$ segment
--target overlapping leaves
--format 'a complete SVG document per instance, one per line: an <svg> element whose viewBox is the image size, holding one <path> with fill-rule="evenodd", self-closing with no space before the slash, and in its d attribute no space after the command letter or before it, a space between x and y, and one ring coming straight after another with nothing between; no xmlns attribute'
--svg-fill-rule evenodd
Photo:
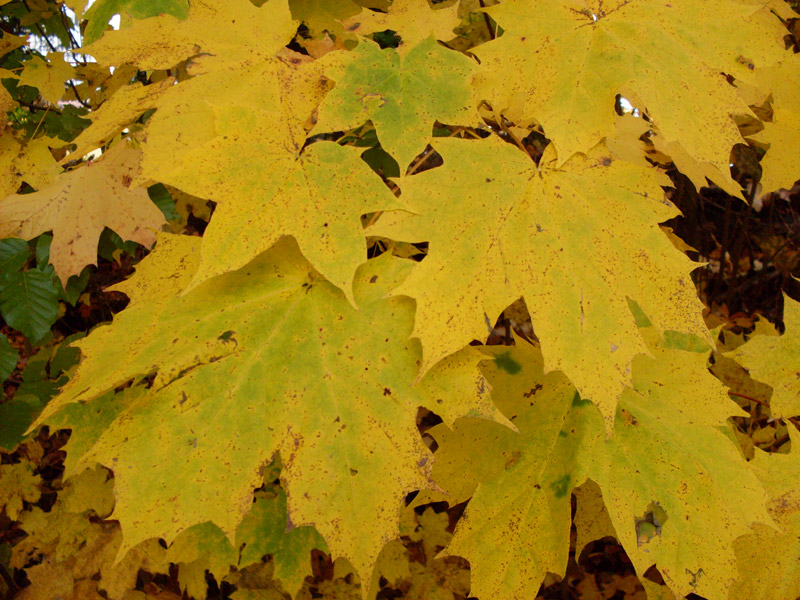
<svg viewBox="0 0 800 600"><path fill-rule="evenodd" d="M217 575L240 559L232 546L257 529L264 538L244 543L249 560L270 552L293 592L306 571L302 555L320 540L304 539L283 563L279 558L284 496L251 502L264 465L280 452L290 525L315 525L333 555L348 558L366 583L385 542L398 535L397 516L408 491L442 488L458 500L473 499L447 550L470 559L475 596L516 599L537 585L546 571L563 572L568 550L571 490L590 478L601 490L611 525L641 574L654 562L673 591L724 598L748 553L737 543L755 520L770 527L762 486L720 430L736 408L706 369L706 356L676 343L687 333L709 340L689 273L694 266L663 234L658 224L676 215L660 189L669 183L657 169L613 158L602 139L613 136L615 94L629 92L695 179L727 172L730 147L741 140L733 116L750 110L731 80L766 92L764 69L782 58L775 21L745 2L565 2L554 0L509 0L488 11L505 30L500 38L474 51L480 63L441 44L457 24L453 6L410 19L411 2L396 1L386 14L359 12L357 4L272 0L259 7L245 0L140 3L100 0L89 13L90 52L102 65L153 76L150 86L120 86L96 112L66 162L135 129L137 150L118 140L101 161L60 176L50 190L54 160L23 180L39 190L5 200L15 233L27 238L54 229L53 265L64 278L92 262L98 227L106 223L148 244L162 219L151 211L119 222L98 217L65 237L51 214L23 215L21 207L67 207L72 221L99 189L94 181L82 197L64 182L95 175L122 153L134 153L113 170L118 205L140 198L154 180L217 205L203 240L167 235L122 289L131 299L130 308L78 344L84 358L75 376L38 422L73 429L66 466L69 477L98 461L114 471L115 517L122 525L121 553L157 536L174 543L167 559L181 565L181 585L189 594L202 594L206 568ZM372 123L381 147L405 169L429 143L436 152L427 172L398 178L399 200L339 134ZM522 296L542 352L520 340L486 367L496 408L470 342L485 339L498 315ZM779 342L788 361L772 379L776 414L790 415L798 387L792 383L796 336ZM421 265L385 254L365 263L368 235L428 245ZM50 152L40 138L26 143L2 136L9 194L22 184L20 152ZM521 126L536 120L554 143L535 165L501 115ZM438 466L418 434L415 421L419 405L440 414ZM31 60L25 78L52 102L67 78ZM339 50L318 61L296 50L318 41L324 30L335 34ZM480 132L477 108L483 100L510 144ZM375 34L396 27L401 46L387 49L351 33ZM110 9L125 13L124 28L101 35ZM784 121L785 90L777 89L775 121ZM90 579L55 562L65 582ZM436 138L445 128L468 133L472 140ZM784 491L757 472L773 496ZM655 326L642 328L638 304ZM30 530L46 531L38 512ZM786 321L792 333L796 317L790 306ZM762 584L739 578L743 590ZM134 380L130 392L111 391ZM776 181L787 181L783 160Z"/></svg>

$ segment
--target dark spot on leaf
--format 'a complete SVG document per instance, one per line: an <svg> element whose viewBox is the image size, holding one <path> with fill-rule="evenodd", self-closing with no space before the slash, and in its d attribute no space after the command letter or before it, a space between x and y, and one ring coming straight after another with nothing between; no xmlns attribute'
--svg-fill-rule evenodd
<svg viewBox="0 0 800 600"><path fill-rule="evenodd" d="M377 275L374 275L370 278L369 283L374 283L377 281L378 277Z"/></svg>
<svg viewBox="0 0 800 600"><path fill-rule="evenodd" d="M590 400L581 398L579 393L576 391L573 397L571 406L576 407L582 407L591 404Z"/></svg>
<svg viewBox="0 0 800 600"><path fill-rule="evenodd" d="M354 476L358 474L358 471L356 469L352 469L351 467L350 472L351 476Z"/></svg>
<svg viewBox="0 0 800 600"><path fill-rule="evenodd" d="M388 387L384 387L383 392L383 394L384 396L391 395L391 391Z"/></svg>
<svg viewBox="0 0 800 600"><path fill-rule="evenodd" d="M495 359L497 366L508 373L513 375L519 373L521 370L521 365L513 359L510 355L511 354L507 352L497 356Z"/></svg>
<svg viewBox="0 0 800 600"><path fill-rule="evenodd" d="M556 498L560 498L565 496L567 492L568 486L570 482L570 474L566 474L554 482L550 486L554 493Z"/></svg>
<svg viewBox="0 0 800 600"><path fill-rule="evenodd" d="M517 463L518 463L522 455L522 452L516 449L507 460L505 464L505 469L508 470Z"/></svg>
<svg viewBox="0 0 800 600"><path fill-rule="evenodd" d="M537 384L527 392L523 394L525 398L530 398L543 388L542 384Z"/></svg>

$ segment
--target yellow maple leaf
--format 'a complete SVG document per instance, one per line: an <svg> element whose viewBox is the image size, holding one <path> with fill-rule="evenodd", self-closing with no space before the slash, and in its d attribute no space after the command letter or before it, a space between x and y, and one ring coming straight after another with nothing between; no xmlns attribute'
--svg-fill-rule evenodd
<svg viewBox="0 0 800 600"><path fill-rule="evenodd" d="M769 385L774 389L770 404L772 417L791 417L800 414L800 346L800 303L784 296L784 321L787 329L781 336L761 335L754 337L728 355L742 364L750 373L753 378Z"/></svg>
<svg viewBox="0 0 800 600"><path fill-rule="evenodd" d="M33 57L25 62L19 78L19 84L38 88L40 94L44 99L52 104L56 104L64 95L66 82L75 76L75 68L64 60L64 54L60 52L52 52L47 54L47 61L38 56Z"/></svg>
<svg viewBox="0 0 800 600"><path fill-rule="evenodd" d="M609 427L615 416L617 397L630 382L630 364L635 355L648 352L629 309L628 298L638 301L660 330L685 331L708 339L702 312L690 275L693 264L673 246L657 225L676 214L676 210L662 200L664 177L652 168L642 168L613 160L601 144L585 158L577 156L559 169L552 151L545 153L539 168L515 147L492 137L482 140L434 139L433 146L444 157L444 166L401 179L402 199L417 216L399 211L384 215L367 233L402 241L431 243L428 256L396 291L418 300L414 334L423 341L423 370L472 341L487 337L487 325L518 297L523 296L530 312L535 333L541 341L547 370L558 369L566 373L582 394L599 405Z"/></svg>
<svg viewBox="0 0 800 600"><path fill-rule="evenodd" d="M486 71L476 81L478 98L488 100L493 108L517 123L534 117L557 148L560 164L576 152L585 152L613 131L615 96L624 85L634 91L643 102L643 107L667 140L678 140L692 159L712 165L721 173L727 172L731 147L742 140L731 114L749 114L749 109L726 79L725 73L747 83L755 80L748 63L761 66L777 63L783 51L774 41L781 24L750 18L755 8L728 0L677 3L628 0L570 2L563 0L510 0L485 10L506 30L503 36L474 50ZM748 39L747 50L742 49L740 39ZM746 53L747 62L736 60Z"/></svg>
<svg viewBox="0 0 800 600"><path fill-rule="evenodd" d="M30 194L14 194L0 201L0 236L30 239L48 230L53 231L50 261L64 284L70 276L79 274L85 265L96 264L98 238L107 225L123 238L149 246L156 239L153 230L159 229L166 219L150 199L145 189L129 187L138 170L140 153L123 141L112 148L98 161L84 165L61 175L50 185Z"/></svg>
<svg viewBox="0 0 800 600"><path fill-rule="evenodd" d="M768 144L769 148L761 162L763 172L761 183L764 192L776 191L782 188L789 189L800 176L800 153L797 149L800 142L800 97L797 93L797 82L800 78L800 60L798 56L788 52L784 60L779 64L769 68L760 69L757 73L758 78L762 85L772 90L773 121L764 123L764 130L751 137L758 141Z"/></svg>
<svg viewBox="0 0 800 600"><path fill-rule="evenodd" d="M49 185L61 171L49 150L50 145L58 145L60 141L45 137L37 138L24 144L19 142L11 132L10 128L0 134L0 182L0 199L16 192L24 181L36 189Z"/></svg>
<svg viewBox="0 0 800 600"><path fill-rule="evenodd" d="M446 41L454 36L453 30L461 23L458 13L458 2L452 4L448 7L432 9L427 0L394 0L387 14L364 9L358 14L343 22L345 30L352 34L366 35L387 30L394 30L401 38L401 44L397 50L402 54L422 41L432 35L438 39Z"/></svg>
<svg viewBox="0 0 800 600"><path fill-rule="evenodd" d="M62 164L80 158L108 141L147 110L154 107L158 97L175 82L171 78L156 84L145 86L138 84L130 85L120 89L106 101L87 116L93 123L71 142L77 146L61 160Z"/></svg>
<svg viewBox="0 0 800 600"><path fill-rule="evenodd" d="M206 69L229 67L238 70L241 66L255 64L268 57L272 57L294 37L298 23L293 20L286 0L271 0L259 8L247 0L204 0L192 2L188 18L182 20L167 14L152 18L137 20L124 30L106 32L101 39L83 49L105 65L135 64L144 70L169 69L178 63L192 57L201 58ZM219 26L224 21L225 27Z"/></svg>

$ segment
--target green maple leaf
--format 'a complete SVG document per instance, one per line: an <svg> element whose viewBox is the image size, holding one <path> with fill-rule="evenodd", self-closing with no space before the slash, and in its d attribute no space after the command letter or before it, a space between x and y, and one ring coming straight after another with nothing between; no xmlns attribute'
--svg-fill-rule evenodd
<svg viewBox="0 0 800 600"><path fill-rule="evenodd" d="M366 582L382 545L395 535L402 499L410 490L428 487L430 454L417 433L415 419L418 405L436 404L437 396L413 387L421 354L418 342L409 339L413 320L413 302L406 298L383 298L408 272L411 263L384 254L358 270L353 291L360 310L355 310L339 290L324 280L301 256L291 240L285 240L241 270L217 277L181 297L156 292L151 301L140 295L109 327L101 328L78 344L84 356L81 367L59 397L51 402L39 422L66 424L59 411L98 397L86 407L95 412L116 399L101 394L128 379L158 371L151 389L119 404L117 416L93 442L82 439L79 466L94 461L114 466L117 503L113 516L123 524L124 550L153 535L171 540L189 526L211 520L231 537L252 504L252 490L259 485L259 467L280 450L292 524L315 524L334 554L347 557ZM463 360L463 375L457 382L446 363L441 372L450 385L457 385L461 414L486 412L485 383L476 384L473 360ZM142 264L157 263L163 281L192 268L192 263L182 263L180 252L157 250ZM152 289L152 277L142 283Z"/></svg>
<svg viewBox="0 0 800 600"><path fill-rule="evenodd" d="M390 48L381 50L377 45L365 40L349 53L342 52L332 55L326 75L336 82L336 86L326 97L320 107L315 133L352 129L372 119L383 148L396 159L403 171L417 154L421 153L432 138L432 129L435 121L457 125L474 126L479 122L472 103L470 78L475 69L474 63L462 55L440 46L431 35L413 46L398 50Z"/></svg>
<svg viewBox="0 0 800 600"><path fill-rule="evenodd" d="M310 553L314 549L327 550L326 544L313 527L295 527L287 521L287 500L285 492L279 486L267 486L267 490L258 494L250 511L241 523L236 532L237 545L245 544L239 563L240 568L260 561L263 555L271 555L275 564L274 576L281 581L283 587L294 598L301 587L306 576L311 575Z"/></svg>
<svg viewBox="0 0 800 600"><path fill-rule="evenodd" d="M521 295L530 309L534 331L542 343L546 370L559 369L565 373L581 392L600 406L609 427L615 415L617 398L631 380L630 365L634 356L647 350L629 308L628 298L636 300L661 330L686 331L708 339L690 274L692 263L673 246L657 225L675 215L675 209L661 201L663 177L655 170L613 161L601 145L586 158L576 157L559 169L551 152L544 156L539 168L516 148L493 137L478 141L436 140L433 147L444 157L444 166L402 179L402 199L418 216L400 211L384 215L368 232L403 241L430 241L429 255L397 290L418 300L414 334L422 340L425 368L474 339L482 339L487 335L486 318L491 322Z"/></svg>
<svg viewBox="0 0 800 600"><path fill-rule="evenodd" d="M640 0L617 0L576 3L559 0L511 0L486 11L506 30L501 38L475 49L485 71L476 84L477 91L497 112L505 112L515 123L536 118L557 147L560 163L576 152L586 152L613 131L615 94L632 95L668 139L678 141L697 162L713 165L719 173L728 175L731 146L743 142L731 114L749 114L749 110L725 77L726 73L745 83L756 81L747 64L766 66L780 61L782 46L774 42L782 36L780 22L751 18L755 9L731 0L716 0L701 3Z"/></svg>

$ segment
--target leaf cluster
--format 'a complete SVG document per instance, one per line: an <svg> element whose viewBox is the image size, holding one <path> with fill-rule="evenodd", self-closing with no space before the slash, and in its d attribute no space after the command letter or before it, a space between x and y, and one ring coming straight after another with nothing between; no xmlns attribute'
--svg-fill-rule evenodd
<svg viewBox="0 0 800 600"><path fill-rule="evenodd" d="M655 597L786 598L800 594L795 562L800 524L796 421L800 408L796 230L789 224L743 266L730 225L734 202L754 220L764 207L788 204L787 219L797 216L800 125L795 8L782 1L511 0L429 3L423 0L96 0L13 0L0 2L0 106L7 117L0 132L0 379L7 383L0 409L1 574L9 595L19 586L12 573L27 573L22 598L291 597L519 598L563 575L592 541L614 538L638 579L630 593ZM748 315L744 326L721 302L701 257L734 283L739 272L775 271L772 305L783 304L781 333ZM723 204L720 228L691 227L697 197ZM120 307L111 295L129 299L112 323L92 329Z"/></svg>

